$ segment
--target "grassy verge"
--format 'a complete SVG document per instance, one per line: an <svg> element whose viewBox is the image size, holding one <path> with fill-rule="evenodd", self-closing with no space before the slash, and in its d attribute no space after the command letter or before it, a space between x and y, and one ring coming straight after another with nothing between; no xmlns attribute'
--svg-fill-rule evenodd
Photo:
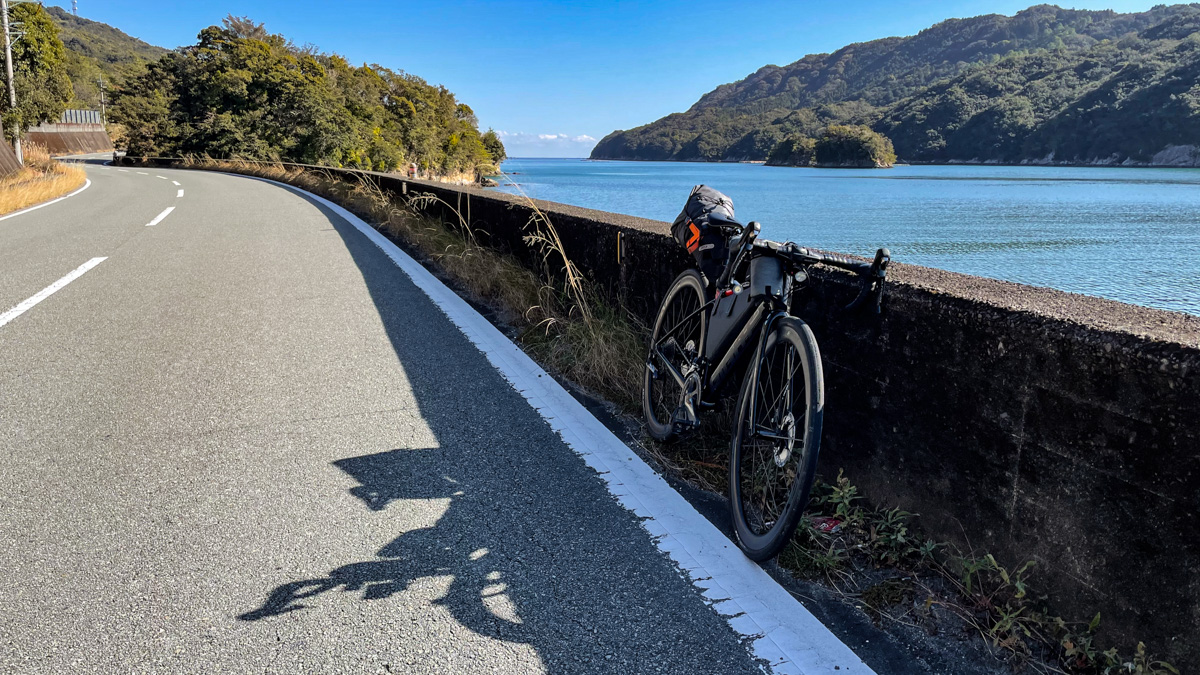
<svg viewBox="0 0 1200 675"><path fill-rule="evenodd" d="M11 213L67 194L81 187L86 182L86 174L82 168L52 160L45 149L35 144L29 144L24 147L25 167L15 173L0 179L0 215Z"/></svg>
<svg viewBox="0 0 1200 675"><path fill-rule="evenodd" d="M779 565L797 577L823 582L860 608L878 624L899 624L937 632L952 622L978 633L1017 670L1076 675L1177 675L1174 667L1150 656L1140 642L1132 654L1099 648L1096 634L1101 617L1074 624L1050 613L1031 589L1035 566L1028 562L1012 569L1001 566L991 554L968 552L926 539L916 531L916 515L901 510L869 508L849 480L840 474L832 484L818 480L808 512L792 542L779 557ZM338 202L435 265L438 270L517 330L517 341L544 366L633 413L639 410L640 380L647 330L622 310L604 301L568 260L552 222L533 205L525 242L540 254L541 269L531 270L514 258L481 245L460 214L432 195L416 195L400 205L369 182L349 182L331 173L258 163L196 160L189 167L249 174L288 183ZM710 415L699 433L686 441L666 446L645 440L642 447L670 471L701 487L724 495L728 479L727 448L731 414L727 411ZM457 216L448 223L421 214L434 205Z"/></svg>
<svg viewBox="0 0 1200 675"><path fill-rule="evenodd" d="M1131 653L1099 647L1100 613L1085 621L1071 622L1047 609L1047 598L1034 593L1036 566L1032 560L1014 567L1004 567L991 554L967 551L923 537L916 528L917 515L897 509L870 508L847 478L840 473L833 483L817 482L807 514L797 534L779 558L780 565L799 577L820 580L867 613L876 624L895 623L936 633L957 625L978 632L1015 670L1076 675L1178 675L1178 670L1168 663L1150 656L1140 641Z"/></svg>

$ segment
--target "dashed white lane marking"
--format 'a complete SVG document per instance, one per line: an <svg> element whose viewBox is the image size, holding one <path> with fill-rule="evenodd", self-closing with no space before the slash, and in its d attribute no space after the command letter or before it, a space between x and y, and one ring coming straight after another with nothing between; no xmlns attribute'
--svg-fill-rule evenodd
<svg viewBox="0 0 1200 675"><path fill-rule="evenodd" d="M146 224L147 227L151 226L155 226L161 222L176 208L173 206L167 208L157 216L153 220Z"/></svg>
<svg viewBox="0 0 1200 675"><path fill-rule="evenodd" d="M0 327L2 327L37 304L107 259L106 257L97 257L88 261L68 274L33 296L17 305L0 316Z"/></svg>
<svg viewBox="0 0 1200 675"><path fill-rule="evenodd" d="M116 169L120 172L129 172L129 170L125 169Z"/></svg>
<svg viewBox="0 0 1200 675"><path fill-rule="evenodd" d="M182 198L184 195L184 191L182 188L177 191L177 198Z"/></svg>
<svg viewBox="0 0 1200 675"><path fill-rule="evenodd" d="M155 177L164 180L168 180L168 178L164 176L159 175Z"/></svg>
<svg viewBox="0 0 1200 675"><path fill-rule="evenodd" d="M136 173L140 175L149 175L148 172L137 171Z"/></svg>
<svg viewBox="0 0 1200 675"><path fill-rule="evenodd" d="M776 675L874 675L874 671L787 591L742 552L661 477L509 339L444 284L375 229L339 205L289 185L252 177L300 193L331 209L375 244L428 296L563 439L599 475L618 502L640 518L658 548L669 556L689 577L718 614L749 643L754 656L768 662Z"/></svg>
<svg viewBox="0 0 1200 675"><path fill-rule="evenodd" d="M0 221L39 209L49 205L66 199L76 195L85 190L91 185L90 179L85 179L85 184L78 189L64 196L15 212L0 217Z"/></svg>
<svg viewBox="0 0 1200 675"><path fill-rule="evenodd" d="M173 179L172 183L176 186L178 186L181 184L177 181L174 181Z"/></svg>

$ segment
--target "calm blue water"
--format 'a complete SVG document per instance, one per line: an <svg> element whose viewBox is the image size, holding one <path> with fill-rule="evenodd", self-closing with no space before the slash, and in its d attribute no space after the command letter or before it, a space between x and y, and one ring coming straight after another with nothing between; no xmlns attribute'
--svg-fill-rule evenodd
<svg viewBox="0 0 1200 675"><path fill-rule="evenodd" d="M1181 169L942 166L899 167L889 170L821 170L752 165L655 162L596 162L573 159L509 159L502 167L519 186L495 188L507 192L522 191L535 198L666 221L676 217L693 185L705 182L732 197L740 221L760 220L765 238L869 256L880 246L888 246L897 261L1054 288L1200 315L1200 170Z"/></svg>

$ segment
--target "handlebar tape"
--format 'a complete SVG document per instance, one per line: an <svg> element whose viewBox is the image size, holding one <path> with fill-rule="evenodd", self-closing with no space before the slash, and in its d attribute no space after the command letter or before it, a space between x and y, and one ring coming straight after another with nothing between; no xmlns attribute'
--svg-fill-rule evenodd
<svg viewBox="0 0 1200 675"><path fill-rule="evenodd" d="M871 264L839 254L833 253L822 253L822 262L840 267L856 271L862 271L871 269Z"/></svg>

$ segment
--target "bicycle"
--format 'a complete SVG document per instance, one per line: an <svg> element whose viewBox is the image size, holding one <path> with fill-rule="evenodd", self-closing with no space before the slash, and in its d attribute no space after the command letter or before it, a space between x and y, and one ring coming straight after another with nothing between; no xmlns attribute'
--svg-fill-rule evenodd
<svg viewBox="0 0 1200 675"><path fill-rule="evenodd" d="M730 457L729 492L735 540L748 557L759 562L777 555L790 538L808 501L818 459L824 404L824 383L819 347L809 326L789 312L792 293L807 281L809 267L820 263L860 274L861 289L847 311L871 302L879 313L891 252L881 247L871 263L795 245L759 240L760 224L753 221L743 226L730 215L707 214L709 227L719 227L728 242L728 263L711 286L698 269L688 269L675 278L658 309L644 371L643 412L650 436L669 443L699 427L699 411L715 407L717 395L731 376L745 369L736 402ZM694 253L698 231L686 244Z"/></svg>

